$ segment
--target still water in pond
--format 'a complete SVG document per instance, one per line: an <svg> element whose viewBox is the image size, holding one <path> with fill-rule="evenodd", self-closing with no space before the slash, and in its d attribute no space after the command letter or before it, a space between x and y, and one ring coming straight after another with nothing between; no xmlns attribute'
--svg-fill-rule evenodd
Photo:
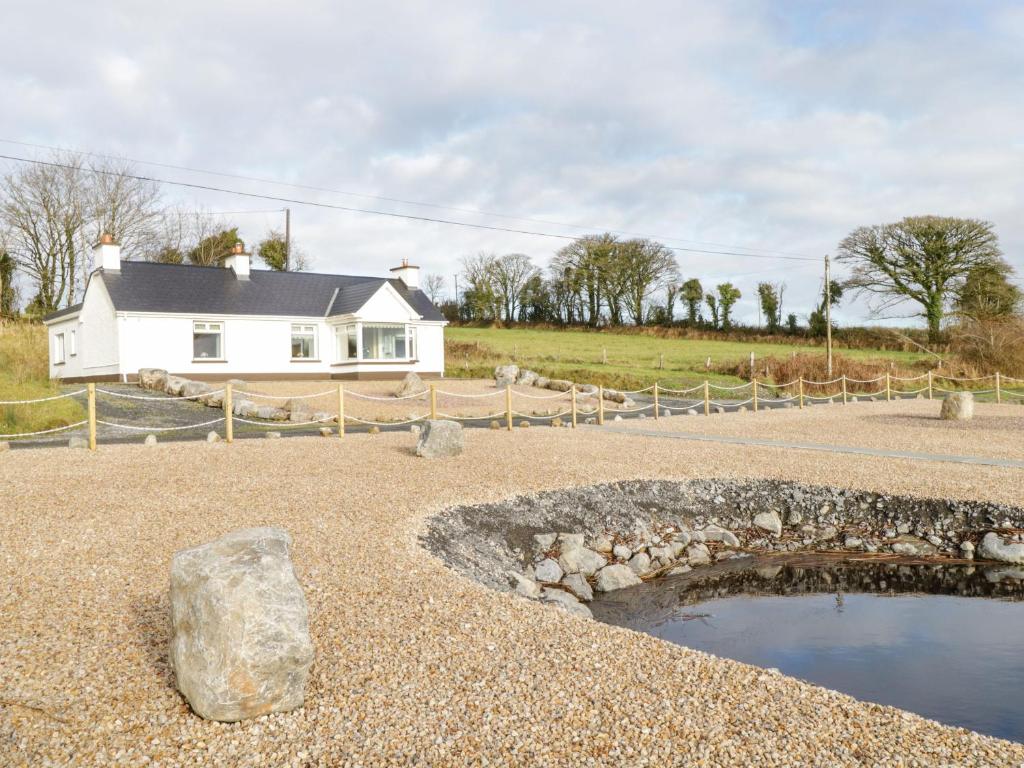
<svg viewBox="0 0 1024 768"><path fill-rule="evenodd" d="M878 564L808 561L749 561L741 565L723 564L601 597L590 605L599 620L641 631L671 642L767 668L846 693L863 700L896 706L941 722L1024 743L1024 583L1024 568Z"/></svg>

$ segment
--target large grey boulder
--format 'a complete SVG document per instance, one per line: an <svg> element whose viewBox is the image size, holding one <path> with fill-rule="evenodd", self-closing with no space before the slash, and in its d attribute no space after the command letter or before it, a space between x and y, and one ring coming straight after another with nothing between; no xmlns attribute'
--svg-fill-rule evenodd
<svg viewBox="0 0 1024 768"><path fill-rule="evenodd" d="M190 381L184 378L176 376L168 376L166 382L164 390L166 393L172 396L180 396L184 387Z"/></svg>
<svg viewBox="0 0 1024 768"><path fill-rule="evenodd" d="M410 371L405 376L396 390L394 394L395 397L407 397L411 395L420 394L424 392L427 388L421 378L414 372Z"/></svg>
<svg viewBox="0 0 1024 768"><path fill-rule="evenodd" d="M519 366L512 364L508 365L498 366L495 369L495 383L496 387L505 387L516 383L519 373Z"/></svg>
<svg viewBox="0 0 1024 768"><path fill-rule="evenodd" d="M301 423L314 421L314 412L309 400L305 399L292 399L287 401L283 407L289 414L289 421Z"/></svg>
<svg viewBox="0 0 1024 768"><path fill-rule="evenodd" d="M896 554L915 557L928 556L935 555L937 548L933 544L919 537L907 534L902 534L891 540L890 545L892 551Z"/></svg>
<svg viewBox="0 0 1024 768"><path fill-rule="evenodd" d="M463 432L462 425L457 422L448 420L428 420L424 422L416 447L416 455L425 458L437 458L461 455L463 449Z"/></svg>
<svg viewBox="0 0 1024 768"><path fill-rule="evenodd" d="M234 415L244 418L253 418L257 416L260 408L253 401L246 399L240 399L232 401L232 408Z"/></svg>
<svg viewBox="0 0 1024 768"><path fill-rule="evenodd" d="M554 391L569 392L574 386L571 381L565 380L550 379L547 384L547 389Z"/></svg>
<svg viewBox="0 0 1024 768"><path fill-rule="evenodd" d="M947 420L966 421L973 418L974 408L974 396L969 392L960 392L947 395L942 403L940 414L940 419Z"/></svg>
<svg viewBox="0 0 1024 768"><path fill-rule="evenodd" d="M1024 564L1024 543L1006 543L996 532L989 532L984 536L977 549L978 554L981 558L1016 564Z"/></svg>
<svg viewBox="0 0 1024 768"><path fill-rule="evenodd" d="M564 574L563 570L557 561L551 558L546 558L536 565L534 573L536 580L540 582L557 583L561 580Z"/></svg>
<svg viewBox="0 0 1024 768"><path fill-rule="evenodd" d="M523 369L519 373L515 383L526 386L534 386L538 378L538 374L535 372L527 369Z"/></svg>
<svg viewBox="0 0 1024 768"><path fill-rule="evenodd" d="M138 370L138 383L141 388L152 390L163 391L166 387L168 376L168 371L156 368L143 368Z"/></svg>
<svg viewBox="0 0 1024 768"><path fill-rule="evenodd" d="M195 398L196 397L206 395L214 390L208 383L198 381L186 380L181 389L181 395L185 397Z"/></svg>
<svg viewBox="0 0 1024 768"><path fill-rule="evenodd" d="M178 687L197 714L208 719L229 722L295 709L303 704L307 675L314 657L308 626L308 609L289 556L291 539L286 531L275 528L253 528L235 531L209 543L176 552L172 559L170 592L172 636L169 656Z"/></svg>
<svg viewBox="0 0 1024 768"><path fill-rule="evenodd" d="M641 584L642 580L628 566L621 564L612 564L601 569L596 575L596 590L603 592L607 592Z"/></svg>

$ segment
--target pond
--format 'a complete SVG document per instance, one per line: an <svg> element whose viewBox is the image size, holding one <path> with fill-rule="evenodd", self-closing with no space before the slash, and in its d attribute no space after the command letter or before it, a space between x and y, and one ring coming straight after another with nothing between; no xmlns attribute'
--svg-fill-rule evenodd
<svg viewBox="0 0 1024 768"><path fill-rule="evenodd" d="M597 619L653 635L667 641L781 672L864 700L900 707L937 721L1024 743L1024 651L1024 567L938 564L806 557L745 558L601 596L589 605Z"/></svg>

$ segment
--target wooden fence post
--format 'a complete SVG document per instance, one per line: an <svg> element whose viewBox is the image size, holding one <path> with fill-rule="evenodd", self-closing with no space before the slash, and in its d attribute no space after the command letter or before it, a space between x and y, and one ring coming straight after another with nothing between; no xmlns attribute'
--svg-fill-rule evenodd
<svg viewBox="0 0 1024 768"><path fill-rule="evenodd" d="M706 379L704 383L704 412L705 416L710 415L710 402L709 385L709 381Z"/></svg>
<svg viewBox="0 0 1024 768"><path fill-rule="evenodd" d="M87 383L88 409L88 445L90 451L96 451L96 396L95 383Z"/></svg>
<svg viewBox="0 0 1024 768"><path fill-rule="evenodd" d="M842 395L843 403L845 406L848 402L848 393L847 378L844 373L841 378L842 384Z"/></svg>
<svg viewBox="0 0 1024 768"><path fill-rule="evenodd" d="M232 384L228 382L224 386L223 401L223 406L225 414L225 439L227 443L233 442L233 416L232 393Z"/></svg>
<svg viewBox="0 0 1024 768"><path fill-rule="evenodd" d="M604 422L604 409L603 386L599 386L598 397L598 425L603 426Z"/></svg>
<svg viewBox="0 0 1024 768"><path fill-rule="evenodd" d="M432 383L429 385L430 403L430 420L437 420L436 395L436 385Z"/></svg>
<svg viewBox="0 0 1024 768"><path fill-rule="evenodd" d="M802 409L804 408L804 381L802 377L799 377L798 398L799 408Z"/></svg>
<svg viewBox="0 0 1024 768"><path fill-rule="evenodd" d="M933 399L933 373L930 369L927 374L928 399L931 400Z"/></svg>
<svg viewBox="0 0 1024 768"><path fill-rule="evenodd" d="M338 405L338 415L337 419L338 427L338 436L343 438L345 430L344 399L344 393L343 384L338 383L338 388L337 399Z"/></svg>
<svg viewBox="0 0 1024 768"><path fill-rule="evenodd" d="M653 391L653 395L654 415L655 420L659 419L659 393L658 382L656 381L654 385Z"/></svg>
<svg viewBox="0 0 1024 768"><path fill-rule="evenodd" d="M511 431L513 427L512 392L512 388L511 385L506 385L506 401L507 423L507 430Z"/></svg>
<svg viewBox="0 0 1024 768"><path fill-rule="evenodd" d="M995 372L995 390L996 402L997 404L1001 403L1001 375L999 372Z"/></svg>
<svg viewBox="0 0 1024 768"><path fill-rule="evenodd" d="M752 379L752 400L753 412L757 413L758 409L758 381L756 377Z"/></svg>
<svg viewBox="0 0 1024 768"><path fill-rule="evenodd" d="M571 424L572 428L577 428L577 392L574 384L571 389Z"/></svg>
<svg viewBox="0 0 1024 768"><path fill-rule="evenodd" d="M887 370L885 379L886 383L886 398L887 402L891 400L891 374Z"/></svg>

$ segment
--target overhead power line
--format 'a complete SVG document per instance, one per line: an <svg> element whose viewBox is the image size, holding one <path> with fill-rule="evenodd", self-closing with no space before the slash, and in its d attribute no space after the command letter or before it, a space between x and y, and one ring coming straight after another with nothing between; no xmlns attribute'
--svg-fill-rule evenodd
<svg viewBox="0 0 1024 768"><path fill-rule="evenodd" d="M771 249L745 247L708 241L693 240L672 236L661 236L597 226L583 225L478 210L474 209L329 188L283 181L172 164L128 158L98 152L65 148L42 144L0 138L0 143L4 143L33 148L100 158L168 169L306 190L435 209L573 229L589 232L603 232L666 241L670 241L726 248L745 252L811 258L803 254Z"/></svg>
<svg viewBox="0 0 1024 768"><path fill-rule="evenodd" d="M576 237L561 234L503 227L385 211L366 209L244 191L189 182L176 181L94 168L93 172L111 176L118 176L153 183L170 185L205 191L236 195L252 198L330 210L367 214L430 223L434 223L515 234L553 238L572 241ZM776 259L807 262L818 261L809 257L745 253L673 246L665 246L673 251L752 258ZM0 154L0 159L70 170L82 170L68 164Z"/></svg>

